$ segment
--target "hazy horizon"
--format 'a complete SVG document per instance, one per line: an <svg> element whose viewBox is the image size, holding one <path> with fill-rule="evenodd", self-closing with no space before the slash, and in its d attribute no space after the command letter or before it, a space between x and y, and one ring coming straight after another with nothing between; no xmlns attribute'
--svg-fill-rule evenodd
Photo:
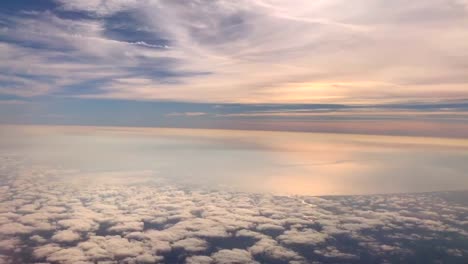
<svg viewBox="0 0 468 264"><path fill-rule="evenodd" d="M113 173L137 171L153 171L156 178L161 177L182 184L196 185L216 189L228 188L232 190L278 194L301 195L346 195L468 190L468 180L466 176L468 153L468 140L454 139L315 133L199 129L159 128L48 126L3 126L0 142L3 154L24 157L30 162L51 166L62 167L84 173Z"/></svg>

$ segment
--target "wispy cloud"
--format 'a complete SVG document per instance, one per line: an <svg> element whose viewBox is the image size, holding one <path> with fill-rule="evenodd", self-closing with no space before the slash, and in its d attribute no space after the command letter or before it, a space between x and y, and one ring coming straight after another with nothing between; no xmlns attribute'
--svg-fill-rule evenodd
<svg viewBox="0 0 468 264"><path fill-rule="evenodd" d="M320 102L335 103L385 103L409 100L424 101L465 97L468 81L465 74L467 70L468 14L465 1L417 1L412 3L373 1L348 2L340 0L311 2L303 0L288 1L272 0L238 1L111 1L88 0L84 1L58 1L49 3L53 8L33 10L25 5L22 9L28 13L2 13L0 19L2 42L2 77L10 82L2 81L1 92L23 96L35 96L59 92L71 85L88 87L74 90L69 96L147 100L195 101L199 102L288 103Z"/></svg>
<svg viewBox="0 0 468 264"><path fill-rule="evenodd" d="M208 114L204 112L173 112L166 115L169 116L188 116L186 117L195 116L202 116Z"/></svg>

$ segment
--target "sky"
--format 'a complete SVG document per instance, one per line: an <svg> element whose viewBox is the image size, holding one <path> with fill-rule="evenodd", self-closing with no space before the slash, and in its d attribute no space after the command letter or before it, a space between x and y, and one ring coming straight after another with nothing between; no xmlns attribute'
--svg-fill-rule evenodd
<svg viewBox="0 0 468 264"><path fill-rule="evenodd" d="M333 0L322 1L294 0L203 1L199 0L17 0L0 2L0 124L47 124L251 129L456 137L468 137L468 2L464 0L426 0L406 1L362 0L357 1Z"/></svg>

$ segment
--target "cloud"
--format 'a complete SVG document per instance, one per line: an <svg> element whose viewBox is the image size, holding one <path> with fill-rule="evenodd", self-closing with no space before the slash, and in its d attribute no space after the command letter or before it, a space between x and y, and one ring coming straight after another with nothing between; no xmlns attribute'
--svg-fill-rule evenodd
<svg viewBox="0 0 468 264"><path fill-rule="evenodd" d="M122 222L124 223L119 223L109 228L108 231L123 232L139 231L143 230L143 222Z"/></svg>
<svg viewBox="0 0 468 264"><path fill-rule="evenodd" d="M135 257L141 255L144 251L144 249L141 242L131 242L125 238L118 236L108 236L104 237L100 236L94 236L85 242L78 244L78 247L84 251L86 255L89 255L92 260L107 259L122 259L128 257Z"/></svg>
<svg viewBox="0 0 468 264"><path fill-rule="evenodd" d="M93 221L89 219L81 219L75 218L77 219L65 219L58 221L58 225L73 231L84 232L89 232L94 230L97 229L98 225Z"/></svg>
<svg viewBox="0 0 468 264"><path fill-rule="evenodd" d="M202 116L208 114L204 112L184 112L182 113L178 112L175 112L167 114L167 116L185 116L189 117L196 116Z"/></svg>
<svg viewBox="0 0 468 264"><path fill-rule="evenodd" d="M254 256L259 255L267 259L275 261L301 260L303 258L299 254L291 250L279 245L278 242L273 239L266 237L259 240L256 244L249 248L249 250Z"/></svg>
<svg viewBox="0 0 468 264"><path fill-rule="evenodd" d="M283 231L284 229L284 227L278 225L270 224L261 224L257 226L256 229L260 231Z"/></svg>
<svg viewBox="0 0 468 264"><path fill-rule="evenodd" d="M149 254L143 254L136 257L136 259L137 263L156 263L163 260L163 257L161 256L156 256Z"/></svg>
<svg viewBox="0 0 468 264"><path fill-rule="evenodd" d="M454 256L461 257L463 256L463 252L461 250L457 249L447 249L447 253Z"/></svg>
<svg viewBox="0 0 468 264"><path fill-rule="evenodd" d="M234 263L250 263L248 264L259 263L252 259L252 257L248 251L238 249L226 250L228 249L223 249L212 254L211 258L212 257L215 263L223 264Z"/></svg>
<svg viewBox="0 0 468 264"><path fill-rule="evenodd" d="M332 246L329 246L323 249L314 250L314 253L330 258L351 259L349 260L355 259L359 259L359 256L353 254L340 252L338 249Z"/></svg>
<svg viewBox="0 0 468 264"><path fill-rule="evenodd" d="M180 248L183 249L188 252L201 252L205 251L208 247L208 246L207 242L201 239L195 238L188 238L186 239L180 240L172 244L172 247L176 248Z"/></svg>
<svg viewBox="0 0 468 264"><path fill-rule="evenodd" d="M21 244L21 241L17 238L10 238L12 239L1 240L0 243L0 251L5 252L13 251L16 248Z"/></svg>
<svg viewBox="0 0 468 264"><path fill-rule="evenodd" d="M25 234L29 233L33 230L31 227L23 225L19 223L7 223L0 226L0 234L8 235L19 234Z"/></svg>
<svg viewBox="0 0 468 264"><path fill-rule="evenodd" d="M364 1L354 5L342 0L314 3L302 0L289 1L267 0L243 1L170 1L102 0L68 1L57 0L55 8L36 10L23 6L29 13L17 14L2 14L2 34L7 41L0 46L4 66L0 70L1 92L25 97L48 94L64 93L68 96L141 100L201 101L205 102L286 103L318 102L381 103L399 101L429 101L437 99L454 99L466 96L466 46L467 10L465 1L417 1L410 4Z"/></svg>
<svg viewBox="0 0 468 264"><path fill-rule="evenodd" d="M87 259L83 252L80 249L76 248L63 248L65 249L60 249L54 252L47 256L47 260L53 262L70 264L75 263L84 263Z"/></svg>
<svg viewBox="0 0 468 264"><path fill-rule="evenodd" d="M58 242L71 242L76 241L81 239L81 238L80 234L70 230L64 230L56 232L52 237L52 240Z"/></svg>
<svg viewBox="0 0 468 264"><path fill-rule="evenodd" d="M8 179L1 191L2 200L0 208L9 208L4 212L0 212L0 246L5 262L39 262L74 263L107 262L140 263L169 262L176 258L182 262L193 263L309 263L313 261L328 262L351 262L360 261L359 257L366 256L378 262L386 263L397 258L404 261L428 257L418 251L422 247L430 248L438 260L449 263L462 261L466 256L468 249L463 246L468 234L464 225L464 215L468 210L465 205L449 199L452 194L434 193L320 197L298 196L284 196L213 190L197 187L189 188L163 179L156 184L143 184L135 178L133 182L117 181L105 181L110 178L108 173L91 173L69 172L77 178L71 179L64 170L49 169L45 166L36 167L1 158L0 173ZM131 231L126 228L110 230L115 226L131 226L142 221L142 230ZM53 228L44 232L37 227L46 222ZM128 176L146 178L148 174L127 172ZM434 246L434 241L438 241L443 247ZM79 180L81 173L86 185ZM28 206L37 203L41 206Z"/></svg>
<svg viewBox="0 0 468 264"><path fill-rule="evenodd" d="M53 253L58 251L62 249L61 247L55 244L49 244L45 245L35 248L33 252L34 257L41 259L46 257Z"/></svg>
<svg viewBox="0 0 468 264"><path fill-rule="evenodd" d="M213 263L213 259L211 257L205 256L191 256L187 258L186 261L187 264L209 264Z"/></svg>
<svg viewBox="0 0 468 264"><path fill-rule="evenodd" d="M328 234L321 233L310 229L306 229L302 231L295 230L291 230L285 231L285 233L284 234L279 236L278 239L284 243L289 244L298 244L313 245L325 242L327 238L329 238Z"/></svg>
<svg viewBox="0 0 468 264"><path fill-rule="evenodd" d="M47 242L48 240L41 236L38 235L34 235L30 237L31 241L33 241L38 244L43 244Z"/></svg>
<svg viewBox="0 0 468 264"><path fill-rule="evenodd" d="M85 1L73 0L69 1L63 0L56 0L56 2L60 3L62 8L66 10L73 11L84 11L97 14L101 16L110 15L126 9L127 8L131 8L138 4L139 1L135 0L113 0L109 1L95 0L83 0Z"/></svg>

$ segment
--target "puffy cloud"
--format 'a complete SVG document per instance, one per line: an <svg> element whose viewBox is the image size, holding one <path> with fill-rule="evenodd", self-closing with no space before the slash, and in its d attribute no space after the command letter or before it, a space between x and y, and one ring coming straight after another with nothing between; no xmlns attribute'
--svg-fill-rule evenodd
<svg viewBox="0 0 468 264"><path fill-rule="evenodd" d="M211 254L212 259L213 257L214 263L224 264L245 263L259 263L253 260L251 255L248 251L239 249L234 249L230 250L224 249Z"/></svg>
<svg viewBox="0 0 468 264"><path fill-rule="evenodd" d="M379 262L388 262L397 257L405 261L410 256L417 256L418 245L427 245L428 241L441 241L445 246L432 249L447 262L456 262L464 259L468 248L461 246L468 235L464 227L464 216L468 210L465 206L443 199L441 194L433 193L427 194L378 195L320 198L297 196L279 196L222 191L207 191L197 188L189 189L167 182L155 184L125 184L123 180L114 183L98 180L96 184L78 184L67 177L54 177L65 173L61 171L45 170L25 170L16 174L3 172L0 161L0 172L17 178L0 191L5 206L9 211L0 214L0 249L7 263L14 259L18 262L101 263L151 263L168 261L174 257L185 258L186 263L284 263L311 263L316 257L338 262L357 261L358 253L364 251ZM33 201L41 206L23 208ZM123 226L137 227L137 231ZM22 252L32 252L23 257ZM111 229L118 226L123 230ZM43 213L42 208L49 208Z"/></svg>
<svg viewBox="0 0 468 264"><path fill-rule="evenodd" d="M7 235L21 234L25 234L29 233L34 229L29 226L26 226L22 224L18 223L7 223L0 226L0 234Z"/></svg>
<svg viewBox="0 0 468 264"><path fill-rule="evenodd" d="M204 229L194 232L194 236L195 235L203 237L212 237L210 238L217 237L226 237L230 236L229 234L224 227L218 226L216 226L209 229Z"/></svg>
<svg viewBox="0 0 468 264"><path fill-rule="evenodd" d="M128 239L139 240L144 240L148 238L145 234L146 233L140 232L132 232L124 236Z"/></svg>
<svg viewBox="0 0 468 264"><path fill-rule="evenodd" d="M257 239L261 239L267 237L267 236L261 233L256 232L251 230L243 229L240 230L236 232L236 236L245 237L251 237Z"/></svg>
<svg viewBox="0 0 468 264"><path fill-rule="evenodd" d="M186 261L187 264L209 264L213 263L213 259L211 257L207 256L191 256L187 258Z"/></svg>
<svg viewBox="0 0 468 264"><path fill-rule="evenodd" d="M28 214L26 213L31 213L35 212L35 211L38 207L38 205L36 204L29 204L25 205L21 207L17 210L19 213L23 213Z"/></svg>
<svg viewBox="0 0 468 264"><path fill-rule="evenodd" d="M48 240L41 236L38 235L34 235L30 237L30 240L35 242L39 244L46 243Z"/></svg>
<svg viewBox="0 0 468 264"><path fill-rule="evenodd" d="M58 251L62 249L61 247L55 244L49 244L45 245L35 248L33 252L34 257L38 258L36 259L41 259L46 257L54 252Z"/></svg>
<svg viewBox="0 0 468 264"><path fill-rule="evenodd" d="M119 223L113 226L108 229L109 231L120 232L126 232L139 231L143 230L143 222L122 222L124 223Z"/></svg>
<svg viewBox="0 0 468 264"><path fill-rule="evenodd" d="M66 228L70 230L81 232L88 232L97 229L98 225L93 221L89 219L83 218L77 218L75 219L64 219L57 222L59 226Z"/></svg>
<svg viewBox="0 0 468 264"><path fill-rule="evenodd" d="M177 248L181 248L189 252L200 252L205 251L208 247L208 243L204 240L196 238L188 238L186 239L180 240L172 244L172 247Z"/></svg>
<svg viewBox="0 0 468 264"><path fill-rule="evenodd" d="M145 232L145 236L149 238L151 240L157 243L164 242L174 242L181 239L186 235L186 231L183 230L185 229L178 229L172 228L174 229L161 230L163 231L156 230L152 230Z"/></svg>
<svg viewBox="0 0 468 264"><path fill-rule="evenodd" d="M102 258L108 258L113 259L115 258L120 259L128 257L135 257L143 253L144 249L141 242L134 241L130 242L128 239L117 236L108 236L104 237L100 236L92 236L88 241L80 243L78 247L83 249L85 253L91 257L91 259L95 259L98 260Z"/></svg>
<svg viewBox="0 0 468 264"><path fill-rule="evenodd" d="M254 245L248 249L254 255L260 255L265 258L276 261L280 260L284 261L291 260L299 260L303 258L299 254L291 250L279 245L274 239L268 238L263 238Z"/></svg>
<svg viewBox="0 0 468 264"><path fill-rule="evenodd" d="M139 263L155 263L163 260L163 257L161 256L157 256L146 253L147 254L143 254L136 257L136 261Z"/></svg>
<svg viewBox="0 0 468 264"><path fill-rule="evenodd" d="M4 252L7 251L11 251L18 247L19 246L21 242L20 241L18 238L10 238L12 239L0 240L0 251Z"/></svg>
<svg viewBox="0 0 468 264"><path fill-rule="evenodd" d="M58 242L71 242L76 241L81 239L81 238L80 234L75 232L76 231L68 230L57 231L52 237L52 240Z"/></svg>
<svg viewBox="0 0 468 264"><path fill-rule="evenodd" d="M87 259L83 252L80 249L76 248L64 248L66 249L61 249L54 252L47 256L47 260L53 262L63 263L67 264L69 263L71 264L76 263L85 262Z"/></svg>
<svg viewBox="0 0 468 264"><path fill-rule="evenodd" d="M261 224L257 226L256 229L260 231L283 231L284 229L285 228L279 225L271 224Z"/></svg>
<svg viewBox="0 0 468 264"><path fill-rule="evenodd" d="M306 229L301 231L297 230L291 230L285 231L285 233L284 234L279 236L278 239L284 243L289 244L296 244L313 245L325 242L329 237L329 235L324 233L321 233L311 229Z"/></svg>
<svg viewBox="0 0 468 264"><path fill-rule="evenodd" d="M46 206L41 208L41 212L54 213L62 213L67 210L65 207L59 206Z"/></svg>
<svg viewBox="0 0 468 264"><path fill-rule="evenodd" d="M106 260L113 259L113 257L112 253L108 251L102 246L94 242L86 241L78 244L78 247L82 249L88 257L92 260Z"/></svg>
<svg viewBox="0 0 468 264"><path fill-rule="evenodd" d="M47 221L56 217L56 215L51 214L44 212L43 213L41 209L40 211L35 211L34 213L23 215L19 220L21 223L30 225L34 225L46 222Z"/></svg>

